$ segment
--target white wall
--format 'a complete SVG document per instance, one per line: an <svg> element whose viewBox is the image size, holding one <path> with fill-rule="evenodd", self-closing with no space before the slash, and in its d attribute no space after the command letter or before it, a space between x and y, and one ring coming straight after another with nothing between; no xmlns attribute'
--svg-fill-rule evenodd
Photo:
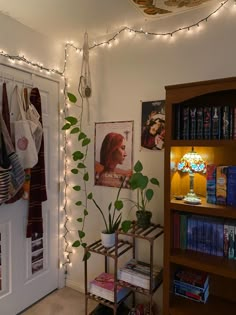
<svg viewBox="0 0 236 315"><path fill-rule="evenodd" d="M165 85L235 76L236 68L235 58L236 46L235 38L236 24L236 14L231 11L232 5L223 8L217 18L210 18L207 22L201 23L202 29L190 35L187 31L176 34L171 42L163 37L156 39L137 35L136 38L128 38L122 33L119 38L119 44L109 49L100 47L93 49L90 53L91 69L93 89L90 101L91 111L91 121L89 126L85 120L84 127L93 140L95 122L106 121L134 120L134 161L141 159L148 174L158 177L160 184L157 194L151 205L153 213L153 221L163 223L164 207L164 152L154 152L140 151L140 135L141 107L140 100L147 101L165 99ZM0 28L8 32L1 31L0 38L0 48L11 54L19 54L23 53L31 60L43 62L45 66L52 68L56 66L62 69L64 58L63 47L57 43L34 32L4 15L0 15ZM190 25L207 16L215 7L208 6L197 10L193 13L187 13L146 25L148 31L165 32L172 31L186 25ZM72 257L72 267L68 267L67 285L82 291L84 287L84 276L82 258L84 252L80 248ZM102 222L95 209L91 209L86 230L88 243L92 242L100 237L99 232L102 228ZM81 58L70 50L68 71L73 79L71 91L76 93L80 72ZM93 179L89 186L100 203L106 207L111 198L117 192L113 188L93 186ZM92 255L89 262L90 274L95 276L99 264L103 262L103 258ZM163 243L158 241L156 248L155 258L156 262L162 264L163 258ZM72 241L77 237L76 212L72 211L73 216L70 237ZM94 150L92 142L89 151L88 162L91 170L90 175L92 179L93 173ZM154 296L161 306L162 288ZM141 245L139 254L146 253L146 249Z"/></svg>
<svg viewBox="0 0 236 315"><path fill-rule="evenodd" d="M94 127L94 122L107 121L134 120L134 161L141 159L148 174L156 176L160 181L160 188L155 199L151 205L153 213L153 221L163 223L164 209L164 151L148 152L140 149L140 137L141 107L140 100L147 101L165 99L165 85L235 76L236 72L235 54L236 50L235 34L236 28L236 10L232 11L232 5L223 8L216 17L212 17L190 32L184 31L176 34L171 41L163 36L157 39L137 35L136 38L128 38L123 34L119 36L119 44L109 48L95 48L91 53L97 55L92 57L91 68L94 93L91 101L92 121L88 131L93 137ZM161 20L146 26L150 31L163 32L173 31L182 26L191 25L205 17L214 10L215 6L208 6L197 10L193 14L188 13ZM69 271L67 284L83 290L83 267L81 263L81 254L77 259L75 254L73 261L73 266ZM88 240L93 241L100 237L99 232L103 226L95 210L92 215L90 211L87 233ZM105 207L115 194L116 190L108 187L90 186L99 202ZM98 263L103 261L94 254L89 262L91 276L98 273ZM158 242L155 250L156 262L163 264L163 242ZM156 301L161 305L162 287L155 296ZM90 162L91 168L91 175L93 175L93 148L91 148ZM144 247L140 252L148 253Z"/></svg>
<svg viewBox="0 0 236 315"><path fill-rule="evenodd" d="M48 38L38 33L9 17L0 13L0 27L1 31L0 36L0 49L11 55L24 55L28 59L35 62L42 63L46 67L52 69L52 68L62 70L63 66L64 58L63 54L64 50L64 45L55 41L51 38ZM2 60L6 61L8 60L3 58Z"/></svg>

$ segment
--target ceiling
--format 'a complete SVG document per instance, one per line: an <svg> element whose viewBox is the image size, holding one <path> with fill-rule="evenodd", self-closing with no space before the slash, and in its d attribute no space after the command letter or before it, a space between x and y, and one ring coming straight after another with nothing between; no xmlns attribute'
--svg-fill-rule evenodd
<svg viewBox="0 0 236 315"><path fill-rule="evenodd" d="M0 12L13 18L36 31L60 41L73 40L77 42L83 39L83 35L86 30L89 34L89 38L95 39L108 33L109 34L118 30L123 26L133 27L142 25L145 22L160 18L167 18L174 14L178 14L187 10L192 10L211 2L220 2L215 0L39 0L22 0L18 1L12 0L0 0Z"/></svg>

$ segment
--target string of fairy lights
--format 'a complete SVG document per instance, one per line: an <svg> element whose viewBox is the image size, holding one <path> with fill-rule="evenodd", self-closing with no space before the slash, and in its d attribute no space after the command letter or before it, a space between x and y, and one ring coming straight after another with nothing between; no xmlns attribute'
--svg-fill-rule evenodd
<svg viewBox="0 0 236 315"><path fill-rule="evenodd" d="M11 63L16 63L20 65L26 65L37 71L45 73L47 75L53 74L58 75L64 80L64 87L62 91L64 97L62 107L60 111L61 115L61 121L64 122L64 118L68 116L70 105L67 97L67 93L69 88L67 73L68 49L71 48L73 49L82 56L83 48L77 46L72 42L66 42L64 49L64 62L62 70L46 67L42 63L31 60L24 55L11 55L3 50L0 50L0 56L5 57ZM62 269L64 267L65 274L67 274L67 267L72 265L71 256L73 252L71 245L72 244L68 239L68 235L70 232L69 223L70 219L68 210L69 196L68 197L70 190L68 180L69 165L68 146L71 145L67 134L65 131L61 140L62 144L61 150L63 155L63 176L61 180L63 199L61 202L61 212L63 212L63 223L61 226L61 236L64 241L64 258L60 265ZM157 39L162 38L172 38L178 33L198 29L202 24L207 22L221 10L228 2L234 4L233 7L236 13L236 0L225 0L219 4L217 8L206 16L194 23L175 29L171 31L158 33L159 32L152 32L146 31L142 28L136 29L126 26L122 28L106 40L99 42L95 42L88 48L91 50L100 47L111 47L113 43L118 43L118 38L123 32L129 35L138 34L145 37L153 37Z"/></svg>

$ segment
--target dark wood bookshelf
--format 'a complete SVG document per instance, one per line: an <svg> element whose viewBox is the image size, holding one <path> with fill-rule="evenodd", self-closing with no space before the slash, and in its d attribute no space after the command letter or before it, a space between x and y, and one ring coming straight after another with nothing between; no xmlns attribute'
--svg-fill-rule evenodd
<svg viewBox="0 0 236 315"><path fill-rule="evenodd" d="M190 104L190 106L211 106L218 105L222 106L230 104L232 108L236 107L236 77L166 86L166 106L165 110L166 116L165 162L165 200L164 223L165 228L164 239L164 268L163 291L163 315L219 315L232 313L236 306L236 297L233 293L236 289L236 260L212 255L195 251L179 249L174 248L173 240L174 236L174 227L173 216L175 212L204 216L221 219L232 220L236 220L236 207L226 206L206 203L206 175L195 174L194 189L201 199L201 204L197 205L186 204L181 200L176 200L175 196L188 194L189 186L189 176L181 174L172 166L180 160L180 158L193 147L195 151L207 158L207 163L219 165L236 165L236 139L217 139L177 140L179 133L177 128L180 124L176 120L176 115L181 107ZM187 299L174 294L173 285L174 272L180 267L188 269L189 268L209 273L209 297L205 304Z"/></svg>

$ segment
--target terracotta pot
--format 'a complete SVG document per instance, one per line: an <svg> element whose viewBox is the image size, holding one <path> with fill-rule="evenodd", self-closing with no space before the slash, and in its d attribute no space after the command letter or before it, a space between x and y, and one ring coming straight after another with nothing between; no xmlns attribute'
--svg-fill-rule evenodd
<svg viewBox="0 0 236 315"><path fill-rule="evenodd" d="M109 248L115 245L115 233L107 234L109 233L101 232L101 241L103 246L107 248Z"/></svg>
<svg viewBox="0 0 236 315"><path fill-rule="evenodd" d="M137 222L137 226L142 228L146 228L150 226L151 224L152 212L148 211L143 211L137 210L139 211L136 211Z"/></svg>

